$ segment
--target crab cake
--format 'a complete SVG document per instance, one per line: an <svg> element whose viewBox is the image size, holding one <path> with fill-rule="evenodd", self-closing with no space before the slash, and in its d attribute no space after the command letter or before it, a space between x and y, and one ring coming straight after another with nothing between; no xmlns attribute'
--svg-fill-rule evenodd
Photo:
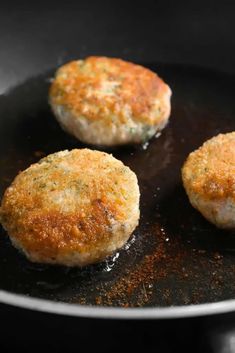
<svg viewBox="0 0 235 353"><path fill-rule="evenodd" d="M220 134L207 141L197 150L191 153L185 163L182 170L183 183L190 201L193 206L203 214L205 218L220 228L229 229L235 229L235 132L230 133Z"/></svg>
<svg viewBox="0 0 235 353"><path fill-rule="evenodd" d="M72 61L59 68L50 89L49 100L53 111L62 128L80 140L90 144L108 146L135 143L141 143L149 139L158 131L164 128L167 123L170 113L170 103L171 91L168 85L152 71L139 65L113 58L101 57L89 57L84 60Z"/></svg>
<svg viewBox="0 0 235 353"><path fill-rule="evenodd" d="M57 264L72 266L82 266L101 261L116 250L122 247L138 224L139 216L139 189L136 175L120 161L116 159L111 155L106 153L87 149L75 149L71 151L63 151L49 155L19 174L4 194L0 211L2 225L8 233L13 244L26 255L28 259L34 262Z"/></svg>

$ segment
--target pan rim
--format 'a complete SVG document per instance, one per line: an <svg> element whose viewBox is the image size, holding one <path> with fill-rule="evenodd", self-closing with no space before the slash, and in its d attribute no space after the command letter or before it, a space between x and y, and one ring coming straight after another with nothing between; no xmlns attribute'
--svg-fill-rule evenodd
<svg viewBox="0 0 235 353"><path fill-rule="evenodd" d="M102 307L73 304L62 302L55 302L44 299L32 297L28 297L25 295L12 293L4 290L0 290L0 303L24 309L51 314L84 318L111 319L174 319L196 317L213 315L230 313L235 310L235 299L231 299L212 303L194 304L181 306L163 307L129 308L109 307Z"/></svg>

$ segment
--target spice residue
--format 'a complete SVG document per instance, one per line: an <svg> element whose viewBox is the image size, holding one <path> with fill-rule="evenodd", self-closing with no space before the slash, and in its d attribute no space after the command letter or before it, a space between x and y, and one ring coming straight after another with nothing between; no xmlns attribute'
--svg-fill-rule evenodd
<svg viewBox="0 0 235 353"><path fill-rule="evenodd" d="M122 307L135 306L143 306L149 302L153 293L153 289L157 281L158 280L164 278L169 270L169 266L167 266L167 250L169 239L166 235L163 227L158 227L155 231L158 242L152 253L144 256L141 262L137 265L135 269L128 272L123 276L103 295L96 297L96 304L103 305L113 305L114 302L118 302ZM182 254L178 254L175 258L175 263L179 267L180 259ZM176 269L174 265L171 269L173 273ZM162 264L166 262L166 267Z"/></svg>

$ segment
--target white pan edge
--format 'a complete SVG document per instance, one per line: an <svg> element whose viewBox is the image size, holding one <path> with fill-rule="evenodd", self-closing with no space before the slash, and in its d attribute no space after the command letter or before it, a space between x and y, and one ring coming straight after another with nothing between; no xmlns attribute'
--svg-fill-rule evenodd
<svg viewBox="0 0 235 353"><path fill-rule="evenodd" d="M179 306L166 307L136 308L101 307L80 305L76 304L70 304L62 302L58 302L30 297L23 295L14 294L0 289L0 303L6 304L24 309L34 310L40 312L70 316L89 318L118 319L168 319L204 316L229 313L235 310L235 300L229 300L213 303Z"/></svg>

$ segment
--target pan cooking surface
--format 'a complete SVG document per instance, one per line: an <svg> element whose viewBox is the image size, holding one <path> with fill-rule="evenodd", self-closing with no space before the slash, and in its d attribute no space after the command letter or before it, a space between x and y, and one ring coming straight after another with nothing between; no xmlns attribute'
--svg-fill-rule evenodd
<svg viewBox="0 0 235 353"><path fill-rule="evenodd" d="M120 159L137 174L141 192L141 215L140 224L125 247L105 262L82 269L44 266L30 263L12 247L3 229L1 229L0 246L0 289L29 296L70 303L128 307L157 306L172 306L213 302L235 298L235 237L233 233L219 230L205 220L190 205L181 183L180 169L188 153L200 146L205 140L219 133L235 130L234 78L214 72L186 67L158 65L149 65L150 68L159 73L173 89L171 121L161 135L154 138L146 145L135 147L124 147L108 151ZM62 131L53 117L47 102L48 87L54 70L26 81L0 97L0 188L1 196L16 174L38 160L43 156L64 149L87 147Z"/></svg>

